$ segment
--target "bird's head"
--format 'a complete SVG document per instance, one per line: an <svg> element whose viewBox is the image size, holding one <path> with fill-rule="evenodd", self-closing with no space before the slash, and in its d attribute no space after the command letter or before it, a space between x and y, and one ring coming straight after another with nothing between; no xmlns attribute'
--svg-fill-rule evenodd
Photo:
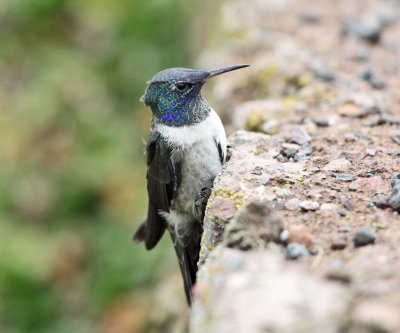
<svg viewBox="0 0 400 333"><path fill-rule="evenodd" d="M206 81L218 75L248 66L250 65L236 65L212 71L204 71L182 68L172 68L164 70L158 73L148 82L148 86L141 100L145 103L145 105L151 107L152 112L159 122L166 124L166 125L176 127L193 124L200 122L206 118L210 108L206 101L202 97L200 92L202 87Z"/></svg>

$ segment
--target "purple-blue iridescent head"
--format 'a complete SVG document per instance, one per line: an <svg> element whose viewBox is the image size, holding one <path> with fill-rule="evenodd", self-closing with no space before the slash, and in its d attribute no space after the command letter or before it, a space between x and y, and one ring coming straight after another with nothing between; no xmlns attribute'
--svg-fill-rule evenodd
<svg viewBox="0 0 400 333"><path fill-rule="evenodd" d="M164 70L158 73L148 82L148 86L142 100L145 104L150 107L154 115L160 122L170 126L176 127L198 123L206 118L211 109L208 104L202 97L200 91L206 81L218 75L241 68L250 66L248 65L237 65L211 71L204 71L182 68L172 68Z"/></svg>

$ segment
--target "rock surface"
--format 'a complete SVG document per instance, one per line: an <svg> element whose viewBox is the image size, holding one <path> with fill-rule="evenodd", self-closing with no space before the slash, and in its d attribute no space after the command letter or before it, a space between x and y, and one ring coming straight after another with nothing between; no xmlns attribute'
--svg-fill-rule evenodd
<svg viewBox="0 0 400 333"><path fill-rule="evenodd" d="M219 18L225 34L217 50L201 56L200 67L208 68L215 59L225 59L230 63L251 63L251 68L219 79L215 84L215 100L219 103L222 116L234 131L229 137L229 161L215 182L206 213L201 247L200 266L191 316L191 332L400 332L400 322L396 314L400 307L400 183L398 175L400 162L400 103L400 63L397 50L400 46L400 23L397 19L399 2L374 0L350 2L342 0L314 2L310 0L282 1L254 1L236 0L223 3ZM274 242L264 242L253 251L240 251L224 247L230 242L223 237L228 226L239 217L247 219L242 207L254 202L263 203L281 223L274 233ZM259 229L255 226L251 233L252 244L257 242L253 237ZM276 240L277 230L283 230ZM241 225L238 230L247 230Z"/></svg>
<svg viewBox="0 0 400 333"><path fill-rule="evenodd" d="M237 250L229 253L229 260L240 265L244 281L259 274L270 277L267 262L274 259L258 259L276 257L288 266L288 274L298 275L297 267L291 270L292 264L300 265L308 277L321 283L321 290L341 281L348 295L356 295L357 303L340 293L334 301L340 303L340 311L352 311L357 308L359 302L369 302L372 291L375 300L391 308L400 306L398 301L387 303L387 297L395 298L400 295L400 249L396 246L400 239L398 212L391 208L370 210L370 202L374 195L382 192L386 185L378 176L363 178L374 183L374 187L365 182L349 189L348 183L329 177L332 171L320 169L321 161L317 150L304 161L294 162L282 160L274 152L271 136L260 133L238 131L229 137L230 149L230 159L222 173L216 179L206 213L200 260L201 267L196 288L196 301L192 311L192 332L202 332L205 326L211 332L218 332L228 318L223 311L224 306L237 319L235 332L245 332L241 325L250 325L257 333L258 325L284 332L291 332L292 322L289 315L286 322L277 322L268 316L257 318L264 310L262 303L254 303L254 313L249 310L251 324L241 314L243 310L241 303L251 302L241 293L235 293L227 287L217 293L214 289L219 285L242 283L242 278L232 277L231 271L226 268L225 248L218 244L244 250L258 249L257 254ZM270 290L264 283L257 284L250 283L244 288L249 295L271 293L269 297L282 301L275 305L285 312L285 294L290 286ZM313 313L315 305L311 299L303 299L300 293L293 291L293 297L311 311L306 331L318 327L320 319ZM336 328L346 324L339 317L332 316ZM366 166L361 166L355 171L359 176L368 174ZM395 173L396 165L387 170L388 176ZM257 274L247 270L257 264ZM361 319L354 319L354 327L359 327ZM384 195L387 199L391 193L388 186ZM368 245L369 253L363 252L364 245ZM397 184L397 175L391 183ZM228 329L232 328L230 323L226 323ZM294 311L293 318L300 314ZM217 313L216 318L209 313Z"/></svg>
<svg viewBox="0 0 400 333"><path fill-rule="evenodd" d="M198 275L199 281L195 288L195 301L192 305L191 332L229 333L234 332L250 332L254 333L263 332L337 332L344 323L352 296L343 285L323 280L309 274L306 268L297 265L289 264L275 248L259 251L243 252L222 247L218 247L211 255L206 265L200 268Z"/></svg>

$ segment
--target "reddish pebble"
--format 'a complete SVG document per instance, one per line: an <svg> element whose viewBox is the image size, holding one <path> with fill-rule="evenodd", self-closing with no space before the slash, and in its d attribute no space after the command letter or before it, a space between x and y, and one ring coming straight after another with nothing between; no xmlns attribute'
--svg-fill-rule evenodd
<svg viewBox="0 0 400 333"><path fill-rule="evenodd" d="M334 250L341 250L345 248L346 248L347 244L346 240L342 238L337 238L333 240L331 244L331 249Z"/></svg>
<svg viewBox="0 0 400 333"><path fill-rule="evenodd" d="M310 247L312 243L313 237L313 236L309 229L304 225L296 225L288 227L289 235L287 239L287 243L295 242L303 245L306 247Z"/></svg>

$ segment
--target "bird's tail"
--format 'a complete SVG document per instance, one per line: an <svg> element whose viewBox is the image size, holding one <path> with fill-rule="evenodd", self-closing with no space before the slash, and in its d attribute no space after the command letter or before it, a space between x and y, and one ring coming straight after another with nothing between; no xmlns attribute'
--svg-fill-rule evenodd
<svg viewBox="0 0 400 333"><path fill-rule="evenodd" d="M147 223L147 220L143 221L136 231L133 237L133 241L135 245L139 244L141 241L145 240L145 235Z"/></svg>
<svg viewBox="0 0 400 333"><path fill-rule="evenodd" d="M188 304L191 305L192 301L192 288L196 281L196 275L198 268L197 264L199 259L200 245L200 239L202 228L200 223L196 221L192 224L195 224L195 227L191 228L190 234L186 235L183 237L178 237L173 227L169 227L169 229L178 259L181 271L184 284L184 288Z"/></svg>

